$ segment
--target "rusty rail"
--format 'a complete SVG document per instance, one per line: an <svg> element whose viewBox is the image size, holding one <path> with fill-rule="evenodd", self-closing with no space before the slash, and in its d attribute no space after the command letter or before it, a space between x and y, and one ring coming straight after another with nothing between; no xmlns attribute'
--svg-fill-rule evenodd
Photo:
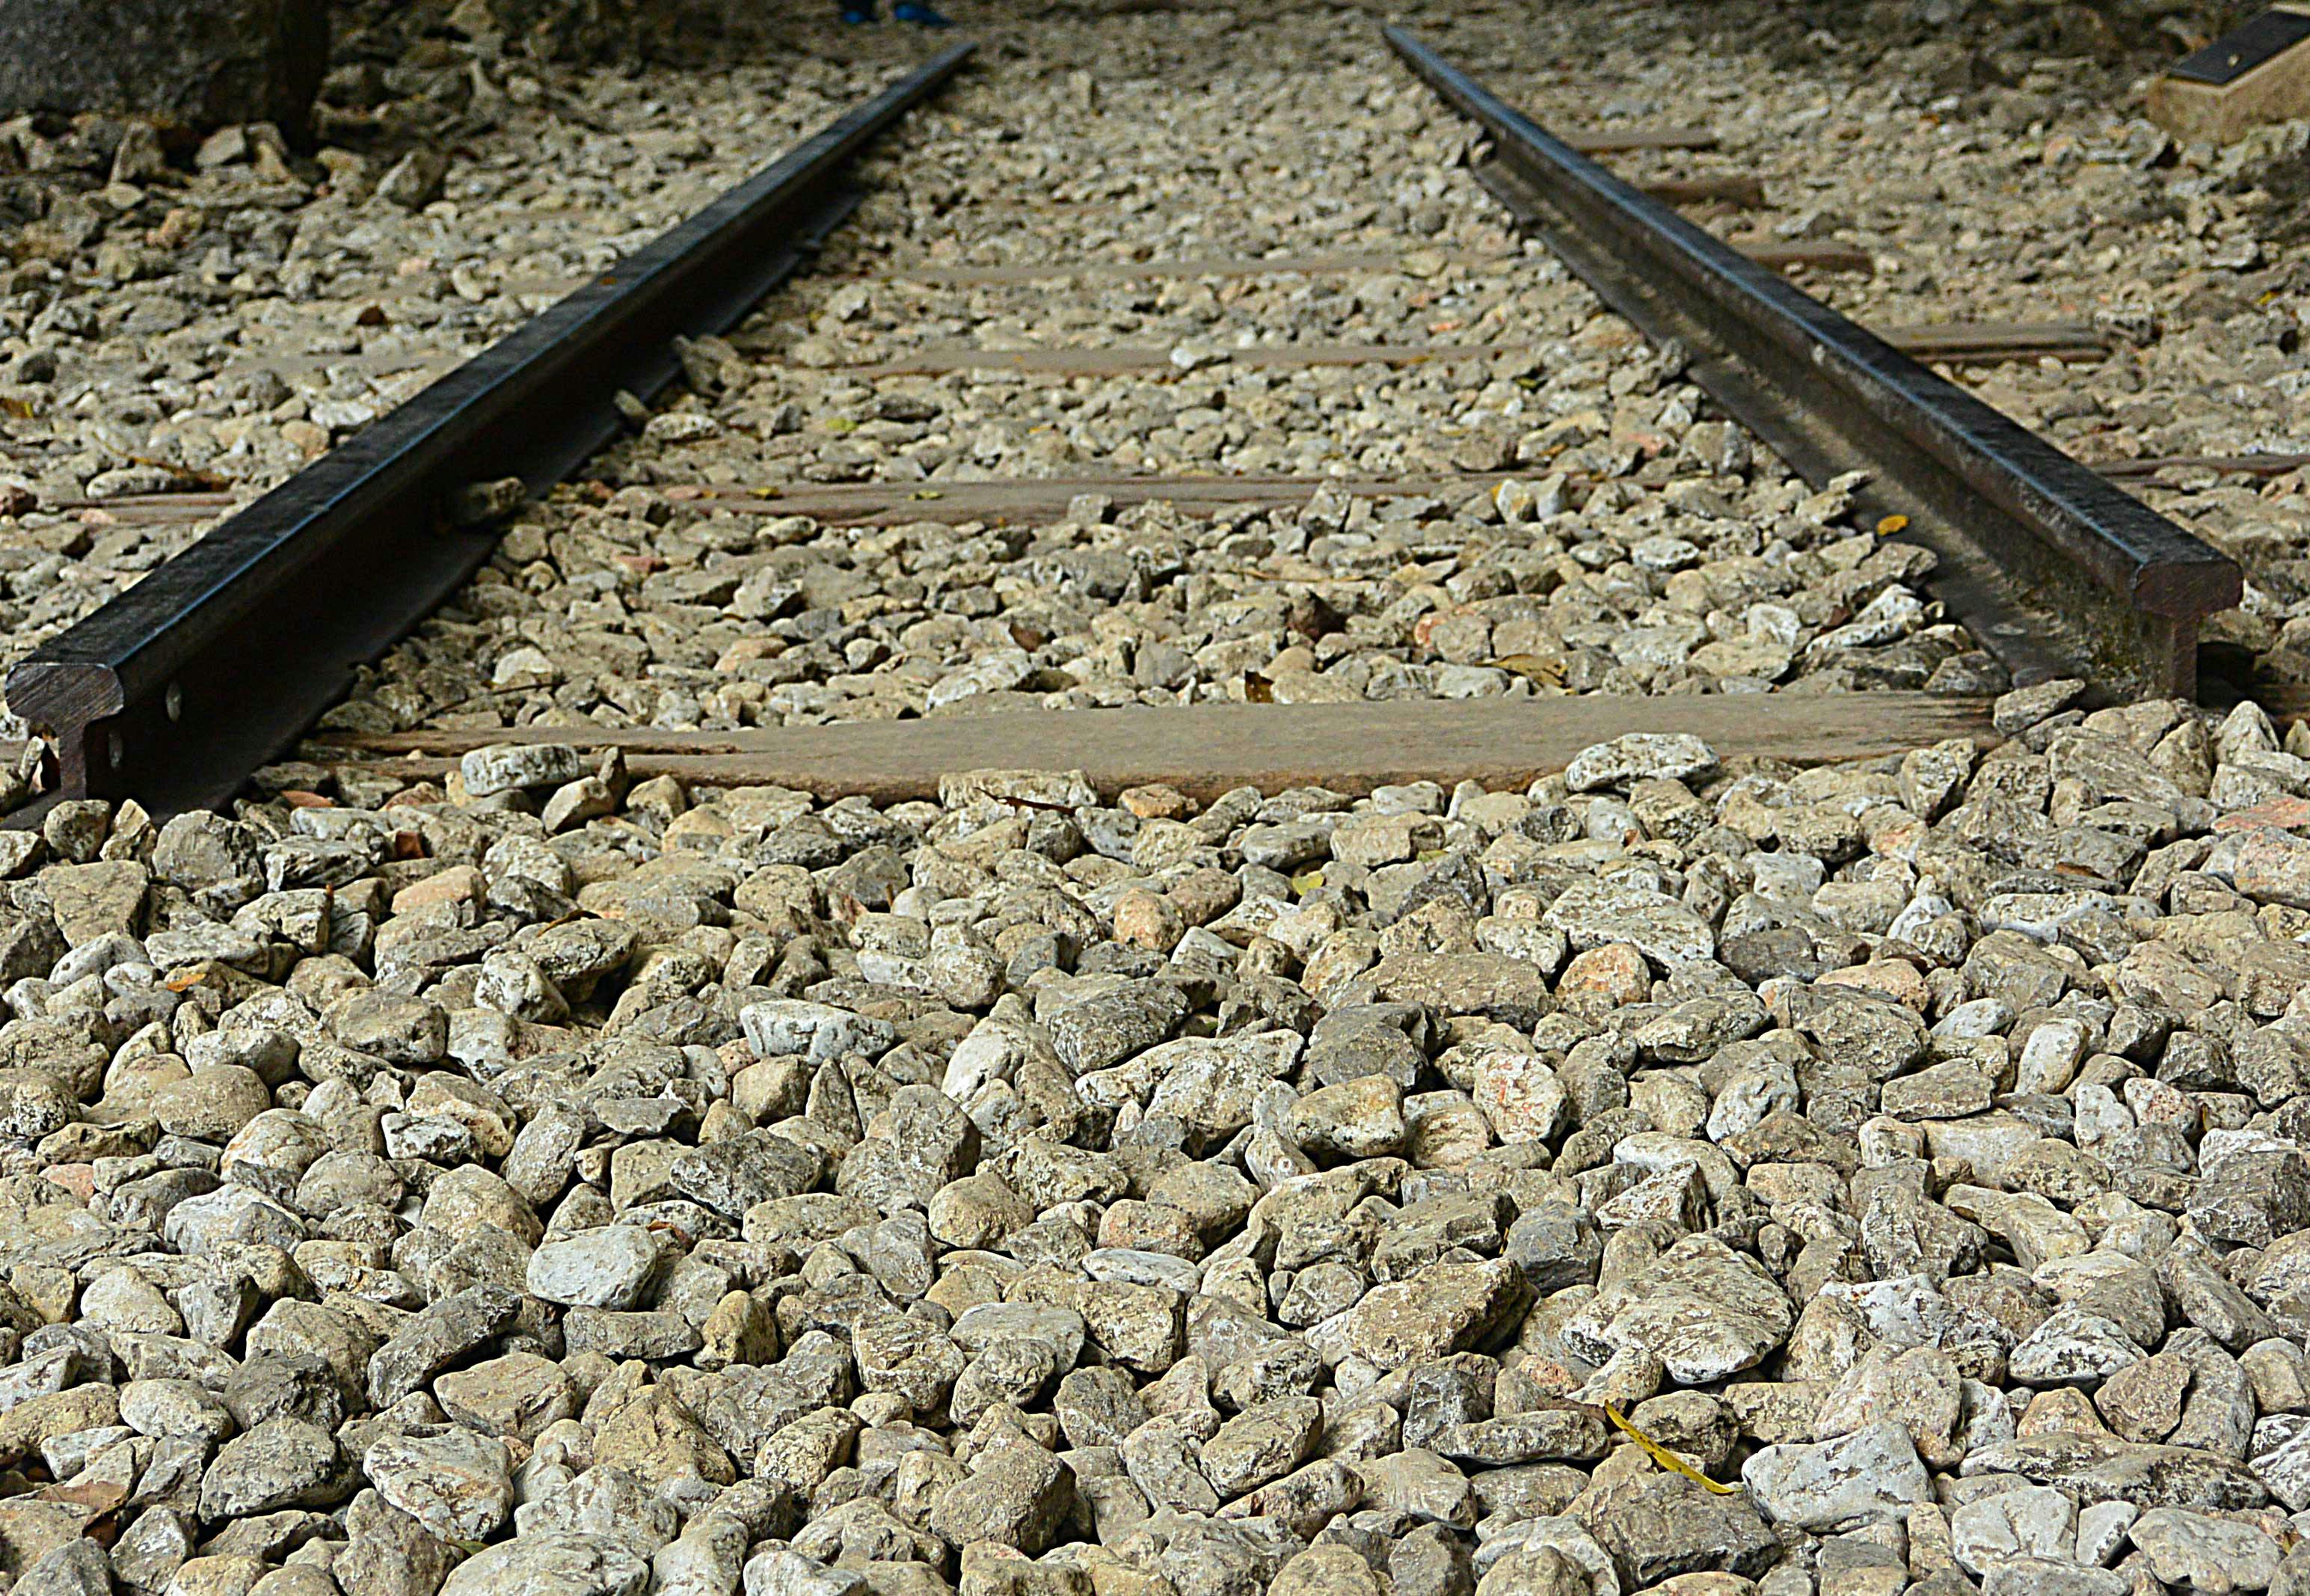
<svg viewBox="0 0 2310 1596"><path fill-rule="evenodd" d="M1871 473L1855 503L1872 516L1905 516L1903 533L1941 557L1932 589L2019 678L2082 675L2109 696L2193 697L2200 621L2238 603L2243 577L2234 562L2053 446L1572 150L1403 29L1388 28L1387 40L1417 74L1489 134L1495 155L1478 176L1609 304L1654 339L1688 353L1687 375L1816 485L1856 469Z"/></svg>

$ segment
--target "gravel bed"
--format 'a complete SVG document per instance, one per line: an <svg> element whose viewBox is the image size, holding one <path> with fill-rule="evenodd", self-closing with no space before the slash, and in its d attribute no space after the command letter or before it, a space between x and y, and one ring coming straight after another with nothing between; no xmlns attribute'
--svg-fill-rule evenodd
<svg viewBox="0 0 2310 1596"><path fill-rule="evenodd" d="M951 777L936 800L881 807L632 778L565 745L500 743L469 753L440 785L272 771L248 803L157 825L135 805L63 804L36 831L0 831L0 1568L37 1596L2148 1596L2310 1588L2310 731L2167 702L2086 711L2079 683L1999 698L1993 746L1801 770L1663 737L1626 737L1520 790L1112 794L1063 770ZM825 265L729 340L686 353L690 380L586 479L509 528L499 559L333 718L338 728L740 724L1197 699L1478 696L1544 691L1996 690L2006 685L1920 595L1902 547L1788 479L1549 263L1509 240L1454 157L1465 142L1339 15L1052 15L873 164L877 195ZM780 497L880 483L931 513L965 482L1192 473L1470 474L1449 490L1326 491L1214 513L1089 494L1035 524L848 528L780 511ZM2108 280L2112 325L2145 340L2082 372L2005 371L2015 392L2095 391L2128 373L2173 410L2142 450L2235 447L2179 372L2204 327L2171 287L2239 294L2292 247L2224 267L2184 226L2137 294L2085 250L2049 251L2035 285ZM1622 97L1561 106L1566 120L1684 120L1696 81L1729 124L1761 57L1662 48L1655 7L1460 22L1455 49L1516 29L1533 57L1585 59L1654 23ZM2104 165L2149 186L2221 163L2144 148L2140 167L2084 160L2020 168L1906 140L1852 98L1855 65L1817 46L1819 102L1723 163L1786 156L1839 117L1871 165L1916 159L1950 186L1950 210L2011 182L2056 209ZM1316 251L1406 256L1399 270L942 289L928 265ZM2289 478L2251 500L2198 481L2161 491L2251 557L2257 596L2232 638L2283 675ZM2079 313L1869 238L1891 265L1838 302L1881 320ZM834 368L953 344L1164 350L1176 375L847 375ZM1305 370L1257 369L1245 351L1289 343L1531 343L1533 353ZM2071 87L1968 90L1947 110L1871 91L1914 131L1921 113L1988 125L2008 96L2037 92L2050 121L2099 114ZM807 97L783 60L731 69L750 110ZM93 549L48 551L47 589L116 578ZM854 87L888 73L899 46L842 35ZM659 78L556 76L625 86L638 126Z"/></svg>
<svg viewBox="0 0 2310 1596"><path fill-rule="evenodd" d="M2310 745L2247 706L2216 722L2179 703L2080 712L2062 682L2001 698L1993 751L1955 742L1860 767L1776 768L1669 735L1601 743L1527 791L1234 792L1199 811L1168 788L1102 796L1066 772L976 772L887 811L769 787L687 791L549 744L479 749L447 780L350 808L291 799L154 824L133 805L65 804L0 859L0 1135L5 1544L34 1588L404 1596L1014 1592L1444 1596L2282 1590L2310 1575L2306 1264Z"/></svg>

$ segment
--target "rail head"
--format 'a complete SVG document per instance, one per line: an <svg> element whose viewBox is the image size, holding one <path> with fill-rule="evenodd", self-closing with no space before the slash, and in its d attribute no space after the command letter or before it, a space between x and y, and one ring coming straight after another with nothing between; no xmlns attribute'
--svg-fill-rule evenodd
<svg viewBox="0 0 2310 1596"><path fill-rule="evenodd" d="M842 185L849 165L880 135L955 75L975 51L966 41L939 53L299 473L28 656L7 676L8 706L52 741L61 794L137 798L157 813L221 804L343 695L359 667L381 655L465 581L495 547L492 533L455 526L443 507L468 484L517 477L531 493L549 486L618 434L617 392L652 397L680 373L673 339L725 331L806 261L855 202Z"/></svg>
<svg viewBox="0 0 2310 1596"><path fill-rule="evenodd" d="M1403 28L1387 28L1388 43L1445 100L1487 131L1508 180L1494 185L1608 302L1655 338L1678 338L1695 352L1691 376L1806 477L1818 481L1855 468L1871 472L1871 506L1903 516L1965 588L1968 612L1995 612L1984 641L2019 672L2071 670L2125 693L2187 695L2194 690L2196 627L2208 615L2236 606L2244 585L2236 564L2057 448L1559 141Z"/></svg>

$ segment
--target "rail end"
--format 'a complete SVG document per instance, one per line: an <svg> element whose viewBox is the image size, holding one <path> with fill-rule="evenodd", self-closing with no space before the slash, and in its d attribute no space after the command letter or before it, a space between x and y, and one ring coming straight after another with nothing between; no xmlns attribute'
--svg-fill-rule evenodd
<svg viewBox="0 0 2310 1596"><path fill-rule="evenodd" d="M114 668L97 662L43 659L36 655L11 671L4 684L10 709L50 740L57 763L58 790L64 796L85 796L92 791L91 778L118 762L115 733L104 724L121 715L128 705L126 690Z"/></svg>
<svg viewBox="0 0 2310 1596"><path fill-rule="evenodd" d="M2195 620L2237 607L2245 595L2242 568L2226 556L2192 562L2152 565L2140 573L2134 585L2133 601L2143 612Z"/></svg>

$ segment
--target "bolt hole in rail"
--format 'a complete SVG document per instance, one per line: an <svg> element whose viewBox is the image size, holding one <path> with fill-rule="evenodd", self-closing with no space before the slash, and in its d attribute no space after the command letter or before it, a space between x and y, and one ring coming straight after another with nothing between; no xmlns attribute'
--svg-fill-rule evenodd
<svg viewBox="0 0 2310 1596"><path fill-rule="evenodd" d="M473 484L517 477L531 494L547 488L619 435L618 392L653 397L680 373L673 340L723 333L803 265L858 202L845 182L851 164L877 137L949 81L973 52L966 43L946 48L586 287L581 288L218 527L22 662L7 677L8 705L51 741L55 796L135 797L158 815L222 805L349 690L358 668L380 655L462 585L492 551L494 533L456 526L445 507Z"/></svg>
<svg viewBox="0 0 2310 1596"><path fill-rule="evenodd" d="M1871 516L1905 516L1903 537L1928 546L1941 559L1932 589L2023 682L2057 675L2085 677L2105 698L2196 696L2199 623L2239 602L2243 577L2233 561L2041 438L1574 151L1402 28L1388 28L1386 39L1414 72L1489 135L1492 154L1476 169L1480 180L1611 306L1656 342L1688 354L1687 375L1815 486L1857 469L1870 474L1855 502Z"/></svg>

